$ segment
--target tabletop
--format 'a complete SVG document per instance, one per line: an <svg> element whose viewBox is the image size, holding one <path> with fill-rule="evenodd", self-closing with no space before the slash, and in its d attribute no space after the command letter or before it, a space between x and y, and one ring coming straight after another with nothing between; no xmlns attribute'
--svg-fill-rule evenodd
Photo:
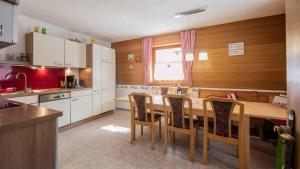
<svg viewBox="0 0 300 169"><path fill-rule="evenodd" d="M241 103L243 103L245 108L244 113L245 116L254 117L259 118L270 119L287 120L287 110L273 106L271 103L251 102L241 101ZM203 98L191 98L192 100L192 107L194 111L199 111L200 113L203 109ZM153 104L157 106L163 106L163 102L162 97L161 95L154 95L152 96L153 100ZM115 99L116 101L129 102L129 100L128 96L124 96ZM238 112L238 107L235 108L234 112Z"/></svg>

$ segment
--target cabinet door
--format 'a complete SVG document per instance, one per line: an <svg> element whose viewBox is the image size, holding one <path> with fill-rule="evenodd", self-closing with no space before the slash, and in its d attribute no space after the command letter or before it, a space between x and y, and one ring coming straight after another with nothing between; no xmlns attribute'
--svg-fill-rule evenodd
<svg viewBox="0 0 300 169"><path fill-rule="evenodd" d="M14 9L12 4L2 1L0 1L0 41L11 43L13 42L13 11Z"/></svg>
<svg viewBox="0 0 300 169"><path fill-rule="evenodd" d="M97 115L102 113L102 108L101 95L99 92L98 94L94 94L93 97L93 115Z"/></svg>
<svg viewBox="0 0 300 169"><path fill-rule="evenodd" d="M103 61L102 66L102 72L101 70L102 77L101 75L102 79L102 91L109 91L115 93L116 78L115 80L116 75L115 64L111 63L104 63Z"/></svg>
<svg viewBox="0 0 300 169"><path fill-rule="evenodd" d="M69 40L65 40L65 65L66 67L79 68L86 68L86 45L84 44L79 43L70 41Z"/></svg>
<svg viewBox="0 0 300 169"><path fill-rule="evenodd" d="M101 91L101 46L95 45L93 45L93 74L92 72L93 76L93 92L94 94L102 92Z"/></svg>
<svg viewBox="0 0 300 169"><path fill-rule="evenodd" d="M92 116L92 95L88 96L85 96L73 98L71 98L71 123L77 122L90 117Z"/></svg>
<svg viewBox="0 0 300 169"><path fill-rule="evenodd" d="M115 105L114 101L115 97L115 82L116 84L115 77L115 64L102 62L102 112L106 112L114 109Z"/></svg>
<svg viewBox="0 0 300 169"><path fill-rule="evenodd" d="M33 33L33 65L49 66L60 67L64 67L64 40L56 37L45 35L38 33Z"/></svg>
<svg viewBox="0 0 300 169"><path fill-rule="evenodd" d="M114 97L113 93L106 91L107 92L102 92L102 113L104 113L115 109L115 104Z"/></svg>
<svg viewBox="0 0 300 169"><path fill-rule="evenodd" d="M102 47L102 62L115 63L115 50L107 47Z"/></svg>
<svg viewBox="0 0 300 169"><path fill-rule="evenodd" d="M63 113L63 115L58 118L58 127L61 127L70 124L70 117L71 119L70 113L71 115L70 108L70 99L64 99L62 100L52 101L48 102L40 103L40 106L55 110L64 112Z"/></svg>

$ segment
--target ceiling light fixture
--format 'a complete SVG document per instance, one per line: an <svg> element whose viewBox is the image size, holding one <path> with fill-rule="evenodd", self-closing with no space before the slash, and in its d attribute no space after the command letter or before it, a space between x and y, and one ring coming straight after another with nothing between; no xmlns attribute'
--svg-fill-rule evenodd
<svg viewBox="0 0 300 169"><path fill-rule="evenodd" d="M200 8L199 8L183 12L178 13L174 15L174 18L181 18L181 17L190 15L203 12L206 11L206 8L204 7Z"/></svg>

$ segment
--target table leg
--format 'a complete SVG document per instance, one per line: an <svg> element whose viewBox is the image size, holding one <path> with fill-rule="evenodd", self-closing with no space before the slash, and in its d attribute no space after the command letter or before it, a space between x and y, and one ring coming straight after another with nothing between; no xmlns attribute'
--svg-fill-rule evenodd
<svg viewBox="0 0 300 169"><path fill-rule="evenodd" d="M250 168L249 163L250 165L250 118L246 116L244 118L244 136L242 140L241 138L242 143L243 151L242 149L243 155L241 157L240 165L240 169L248 169Z"/></svg>

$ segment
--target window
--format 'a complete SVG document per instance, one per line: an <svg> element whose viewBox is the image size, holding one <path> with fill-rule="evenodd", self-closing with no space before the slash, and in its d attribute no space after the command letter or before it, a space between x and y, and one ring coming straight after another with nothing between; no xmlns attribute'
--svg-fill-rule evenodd
<svg viewBox="0 0 300 169"><path fill-rule="evenodd" d="M159 49L155 50L154 70L154 81L182 81L184 78L182 64L182 53L181 48L170 48L166 49Z"/></svg>

